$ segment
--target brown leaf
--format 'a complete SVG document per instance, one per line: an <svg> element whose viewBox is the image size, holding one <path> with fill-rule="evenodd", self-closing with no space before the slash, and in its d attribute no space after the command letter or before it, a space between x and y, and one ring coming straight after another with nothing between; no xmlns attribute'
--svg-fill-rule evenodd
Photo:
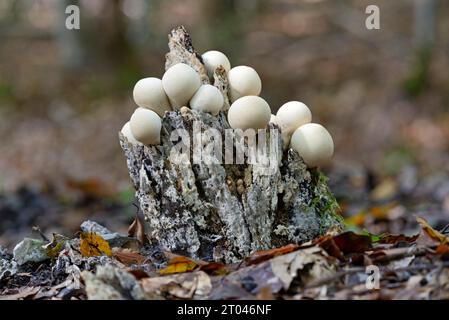
<svg viewBox="0 0 449 320"><path fill-rule="evenodd" d="M333 237L325 236L319 239L318 244L330 255L342 261L346 261L345 255L348 254L358 253L362 253L372 248L372 241L370 236L357 234L351 231L347 231Z"/></svg>
<svg viewBox="0 0 449 320"><path fill-rule="evenodd" d="M226 265L223 264L218 262L212 262L196 261L200 266L199 270L201 270L211 275L223 275L228 274L229 270Z"/></svg>
<svg viewBox="0 0 449 320"><path fill-rule="evenodd" d="M328 236L326 237L321 239L319 243L320 247L326 251L329 255L338 259L341 261L345 261L346 259L343 253L340 249L335 242L332 237Z"/></svg>
<svg viewBox="0 0 449 320"><path fill-rule="evenodd" d="M435 253L442 256L440 257L444 260L449 260L449 245L446 243L441 243L436 249Z"/></svg>
<svg viewBox="0 0 449 320"><path fill-rule="evenodd" d="M357 234L351 231L348 231L334 237L333 240L335 243L344 254L355 253L361 253L371 249L372 241L370 236Z"/></svg>
<svg viewBox="0 0 449 320"><path fill-rule="evenodd" d="M144 245L148 243L148 239L145 232L145 228L139 215L137 213L136 216L134 220L128 229L128 236L131 237L135 237L139 241L141 245Z"/></svg>
<svg viewBox="0 0 449 320"><path fill-rule="evenodd" d="M83 257L87 257L100 256L102 255L111 256L112 252L110 247L107 241L105 240L99 235L93 232L80 232L80 251Z"/></svg>
<svg viewBox="0 0 449 320"><path fill-rule="evenodd" d="M141 269L127 269L127 271L133 275L137 280L141 280L141 279L150 277L150 275L145 271Z"/></svg>
<svg viewBox="0 0 449 320"><path fill-rule="evenodd" d="M257 251L253 253L248 257L245 259L246 265L250 265L257 264L270 259L277 256L286 254L294 251L300 248L300 246L296 244L290 244L285 246L277 248L266 250Z"/></svg>
<svg viewBox="0 0 449 320"><path fill-rule="evenodd" d="M307 285L309 283L318 279L333 275L335 272L335 266L321 247L315 246L277 257L269 261L273 273L282 283L285 290L289 288L293 280L299 276L303 285Z"/></svg>
<svg viewBox="0 0 449 320"><path fill-rule="evenodd" d="M423 231L433 240L437 242L442 243L444 244L449 242L449 237L443 234L432 228L424 218L418 217L416 218L417 222L421 225Z"/></svg>
<svg viewBox="0 0 449 320"><path fill-rule="evenodd" d="M118 248L113 250L113 257L122 263L126 265L138 264L142 264L146 262L148 258L136 252L129 249Z"/></svg>
<svg viewBox="0 0 449 320"><path fill-rule="evenodd" d="M407 236L403 234L386 234L381 236L380 240L377 242L384 244L396 244L402 242L411 243L415 242L418 238L419 234L411 236Z"/></svg>

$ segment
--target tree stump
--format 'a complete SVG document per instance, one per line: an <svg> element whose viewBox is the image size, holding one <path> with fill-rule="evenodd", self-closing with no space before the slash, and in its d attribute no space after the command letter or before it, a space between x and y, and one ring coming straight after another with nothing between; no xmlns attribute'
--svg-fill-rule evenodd
<svg viewBox="0 0 449 320"><path fill-rule="evenodd" d="M327 185L327 178L317 169L308 169L297 153L291 149L283 151L281 135L272 134L277 127L271 123L265 140L275 139L275 148L271 147L268 152L278 152L278 162L271 174L266 174L264 164L227 164L195 159L194 151L175 163L170 159L170 153L179 140L172 141L171 133L175 130L186 130L191 133L189 146L195 143L192 133L195 125L203 130L214 127L226 140L225 130L230 128L225 114L229 107L228 86L225 70L218 68L215 72L213 85L220 89L225 99L223 111L217 116L186 108L166 113L162 120L161 144L157 146L147 146L131 143L119 132L120 143L127 160L127 164L145 222L150 242L166 250L198 259L230 263L239 261L254 251L268 249L292 243L302 243L318 237L332 227L341 227L338 205ZM166 56L166 69L176 63L183 62L193 67L200 75L203 83L210 83L200 56L194 50L190 36L183 27L176 27L169 35L169 52ZM247 142L244 137L231 136L242 142L233 149L237 153ZM208 141L199 142L207 145Z"/></svg>

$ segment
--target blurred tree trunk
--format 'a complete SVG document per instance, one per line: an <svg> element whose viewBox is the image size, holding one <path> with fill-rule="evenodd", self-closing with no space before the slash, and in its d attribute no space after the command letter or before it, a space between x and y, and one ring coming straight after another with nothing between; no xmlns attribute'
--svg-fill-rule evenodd
<svg viewBox="0 0 449 320"><path fill-rule="evenodd" d="M123 56L127 56L132 50L126 36L127 24L126 18L122 12L122 8L123 0L109 0L107 5L109 13L107 16L107 20L103 23L106 31L104 34L105 38L105 48L109 54L109 56L114 62L123 59Z"/></svg>
<svg viewBox="0 0 449 320"><path fill-rule="evenodd" d="M427 50L432 47L435 41L435 0L415 0L414 3L414 28L415 38L417 46L420 50Z"/></svg>

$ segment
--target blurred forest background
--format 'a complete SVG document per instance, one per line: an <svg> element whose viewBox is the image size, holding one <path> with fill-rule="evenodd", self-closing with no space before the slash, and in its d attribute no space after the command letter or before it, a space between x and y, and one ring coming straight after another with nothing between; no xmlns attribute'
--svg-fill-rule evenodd
<svg viewBox="0 0 449 320"><path fill-rule="evenodd" d="M132 100L132 90L136 81L145 76L161 77L164 69L164 56L167 51L167 33L176 25L185 25L192 35L195 48L200 52L217 49L228 55L233 66L243 64L253 66L261 76L263 84L262 95L269 103L274 113L285 101L301 100L311 108L315 121L324 124L334 136L336 151L333 163L324 169L350 226L368 228L371 232L398 231L408 227L409 216L418 212L436 225L444 225L449 219L449 2L442 0L220 0L0 0L0 159L0 245L10 245L30 233L32 226L39 226L47 235L51 232L74 233L84 219L93 219L117 231L125 231L134 216L133 195L124 157L118 143L118 132L136 107ZM81 30L65 29L65 7L71 4L79 5L81 12ZM367 30L365 8L372 3L380 7L380 30ZM398 224L381 224L386 220L403 221Z"/></svg>

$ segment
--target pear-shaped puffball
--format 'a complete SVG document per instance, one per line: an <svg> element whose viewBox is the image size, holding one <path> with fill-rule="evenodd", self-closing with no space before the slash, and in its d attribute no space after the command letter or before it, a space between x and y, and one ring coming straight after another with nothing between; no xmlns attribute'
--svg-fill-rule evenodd
<svg viewBox="0 0 449 320"><path fill-rule="evenodd" d="M310 110L304 103L296 101L291 101L282 105L279 109L276 115L277 123L281 131L282 136L285 146L288 146L291 136L296 129L302 125L310 123L312 119L312 115Z"/></svg>
<svg viewBox="0 0 449 320"><path fill-rule="evenodd" d="M137 144L139 143L135 138L132 133L130 127L130 123L129 121L122 127L121 132L127 139L128 141L129 142L133 144Z"/></svg>
<svg viewBox="0 0 449 320"><path fill-rule="evenodd" d="M191 109L199 110L201 111L210 113L216 116L223 107L224 100L223 96L219 89L214 86L207 84L200 87L194 95L190 101L190 105Z"/></svg>
<svg viewBox="0 0 449 320"><path fill-rule="evenodd" d="M245 96L236 100L231 106L228 111L228 121L231 127L235 129L240 129L245 130L250 128L255 129L265 129L270 120L271 114L270 108L267 102L263 99L257 96Z"/></svg>
<svg viewBox="0 0 449 320"><path fill-rule="evenodd" d="M202 59L204 63L209 78L213 79L215 69L221 66L227 71L228 73L231 67L229 59L222 52L214 50L213 50L205 52L202 56Z"/></svg>
<svg viewBox="0 0 449 320"><path fill-rule="evenodd" d="M144 108L137 108L132 115L130 121L130 126L131 132L135 139L142 143L146 145L156 145L160 143L161 120L157 113L151 110Z"/></svg>
<svg viewBox="0 0 449 320"><path fill-rule="evenodd" d="M174 65L167 70L163 76L162 80L162 84L165 91L168 97L170 102L173 109L178 109L186 105L201 85L201 80L199 75L193 68L186 64L182 63L179 63Z"/></svg>
<svg viewBox="0 0 449 320"><path fill-rule="evenodd" d="M275 115L271 114L269 123L277 124L277 120Z"/></svg>
<svg viewBox="0 0 449 320"><path fill-rule="evenodd" d="M229 83L231 103L235 101L239 98L245 96L254 95L256 96L260 94L262 86L261 80L257 72L253 68L246 66L238 66L231 69L228 74L228 79Z"/></svg>
<svg viewBox="0 0 449 320"><path fill-rule="evenodd" d="M322 125L314 123L309 123L301 126L293 133L290 144L293 149L297 151L299 155L303 158L308 167L315 167L323 164L330 160L334 151L334 145L332 137L326 129Z"/></svg>
<svg viewBox="0 0 449 320"><path fill-rule="evenodd" d="M162 82L159 78L150 77L139 80L134 87L133 93L133 97L136 104L140 107L147 108L159 114L163 118L165 111L171 111L170 103L162 85Z"/></svg>

